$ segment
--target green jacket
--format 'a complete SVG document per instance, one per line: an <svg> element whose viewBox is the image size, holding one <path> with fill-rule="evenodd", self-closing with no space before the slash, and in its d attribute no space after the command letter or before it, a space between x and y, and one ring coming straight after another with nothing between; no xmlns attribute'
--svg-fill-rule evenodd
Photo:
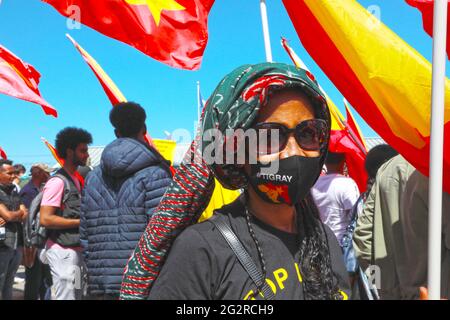
<svg viewBox="0 0 450 320"><path fill-rule="evenodd" d="M380 284L379 292L382 299L401 299L401 286L406 280L406 274L407 264L402 229L399 217L402 205L402 197L408 179L415 169L400 155L395 157L380 167L374 184L365 202L362 213L358 219L353 239L353 243L358 260L363 270L370 265L379 266Z"/></svg>
<svg viewBox="0 0 450 320"><path fill-rule="evenodd" d="M404 298L418 298L418 291L420 286L427 287L428 249L428 205L429 179L416 170L409 179L405 189L401 214L401 223L405 238L405 251L409 267L406 271L406 280L403 289ZM443 192L442 229L441 258L441 295L443 298L450 299L450 194Z"/></svg>

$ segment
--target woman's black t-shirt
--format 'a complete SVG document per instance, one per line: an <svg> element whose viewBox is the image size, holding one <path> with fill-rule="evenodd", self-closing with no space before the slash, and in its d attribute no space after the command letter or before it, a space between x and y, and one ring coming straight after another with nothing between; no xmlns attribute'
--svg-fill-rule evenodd
<svg viewBox="0 0 450 320"><path fill-rule="evenodd" d="M264 300L258 293L255 285L221 234L211 222L206 221L189 227L178 236L160 273L151 290L149 299L176 300L247 300L251 299ZM267 269L266 280L277 300L304 300L302 277L299 266L299 250L303 235L283 232L252 217L252 227L263 253ZM250 234L246 220L244 203L239 199L233 203L218 210L216 219L224 219L229 224L260 270L261 266L257 248ZM338 286L345 299L351 295L341 250L333 233L325 226L328 239L333 271L338 282Z"/></svg>

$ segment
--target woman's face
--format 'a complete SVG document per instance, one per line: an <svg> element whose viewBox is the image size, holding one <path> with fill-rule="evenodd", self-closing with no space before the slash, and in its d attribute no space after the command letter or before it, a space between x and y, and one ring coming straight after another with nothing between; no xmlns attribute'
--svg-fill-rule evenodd
<svg viewBox="0 0 450 320"><path fill-rule="evenodd" d="M275 92L269 99L267 105L261 108L261 111L257 118L256 123L278 123L283 125L290 129L294 128L300 123L306 120L310 120L315 118L312 105L305 95L292 89L288 89L279 92ZM292 156L315 157L320 156L320 151L310 151L302 149L297 142L292 132L288 138L286 146L278 152L265 155L258 155L256 160L263 162L273 161L279 159L284 159Z"/></svg>

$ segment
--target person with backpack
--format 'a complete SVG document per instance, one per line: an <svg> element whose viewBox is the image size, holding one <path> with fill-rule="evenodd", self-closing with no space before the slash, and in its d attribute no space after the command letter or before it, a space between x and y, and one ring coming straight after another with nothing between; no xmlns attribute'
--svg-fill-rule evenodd
<svg viewBox="0 0 450 320"><path fill-rule="evenodd" d="M106 146L102 154L100 166L96 167L88 176L83 190L81 211L80 234L87 269L89 298L103 300L118 299L123 271L128 259L145 229L156 207L171 181L170 164L152 147L145 141L146 127L145 123L146 117L145 110L138 104L131 102L117 104L110 112L110 121L113 127L117 139Z"/></svg>
<svg viewBox="0 0 450 320"><path fill-rule="evenodd" d="M322 299L341 300L350 297L348 278L343 262L341 249L332 231L322 223L310 192L320 173L327 153L330 134L330 115L326 100L312 74L299 68L280 63L263 63L238 67L222 80L208 101L203 112L201 130L195 140L150 222L126 268L121 291L121 299L212 299L248 300L252 299L305 300ZM207 221L191 226L210 199L214 186L214 176L227 188L234 189L244 188L244 194L231 204L216 210L214 216Z"/></svg>
<svg viewBox="0 0 450 320"><path fill-rule="evenodd" d="M30 239L27 239L27 223L25 220L24 237L24 254L25 276L24 299L27 300L38 300L39 297L42 301L50 296L49 289L51 282L51 276L49 267L40 261L37 255L38 248L32 245ZM32 165L30 170L31 174L31 179L21 190L19 194L24 205L29 211L32 202L41 191L44 185L50 177L50 174L56 170L43 163L37 163Z"/></svg>
<svg viewBox="0 0 450 320"><path fill-rule="evenodd" d="M22 222L27 216L27 209L23 204L13 182L16 173L11 160L0 159L0 300L11 300L13 296L13 290L14 279L22 258L22 248L23 244L22 227Z"/></svg>
<svg viewBox="0 0 450 320"><path fill-rule="evenodd" d="M41 259L49 264L52 276L52 299L61 300L79 300L82 296L82 278L83 266L79 232L81 197L81 185L76 173L78 166L84 166L89 156L88 145L92 143L92 135L83 129L68 127L57 133L55 145L58 154L64 161L63 167L45 184L42 194L42 200L40 204L40 225L46 229L48 238L45 245L45 249L41 254Z"/></svg>

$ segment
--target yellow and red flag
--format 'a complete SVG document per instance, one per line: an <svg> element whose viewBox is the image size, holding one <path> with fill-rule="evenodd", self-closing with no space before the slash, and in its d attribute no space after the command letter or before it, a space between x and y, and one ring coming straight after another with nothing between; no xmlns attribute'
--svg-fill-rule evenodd
<svg viewBox="0 0 450 320"><path fill-rule="evenodd" d="M4 47L0 45L0 93L41 105L45 113L45 114L57 117L57 111L47 102L41 97L38 87L40 75L34 68L34 67L24 62Z"/></svg>
<svg viewBox="0 0 450 320"><path fill-rule="evenodd" d="M305 48L320 67L362 117L382 138L400 153L423 174L429 175L430 122L432 66L426 59L380 21L373 16L355 0L282 0ZM444 189L450 192L450 147L444 147ZM450 140L450 94L447 93L445 103L445 140L447 144ZM450 82L446 80L446 90L450 90Z"/></svg>
<svg viewBox="0 0 450 320"><path fill-rule="evenodd" d="M56 160L61 167L65 166L64 165L64 160L59 156L55 147L49 142L44 138L42 136L41 139L43 142L47 147L50 151L55 160Z"/></svg>
<svg viewBox="0 0 450 320"><path fill-rule="evenodd" d="M329 147L329 151L337 153L344 153L349 175L357 184L360 191L365 192L367 181L367 175L364 165L367 151L358 140L352 129L345 121L341 113L337 107L322 88L321 89L326 97L330 112L331 118L331 129ZM281 43L291 59L298 68L303 68L309 72L305 64L290 46L285 38L281 38Z"/></svg>
<svg viewBox="0 0 450 320"><path fill-rule="evenodd" d="M79 52L85 61L89 66L94 73L101 85L112 104L115 105L121 102L127 102L125 97L116 85L108 75L93 57L76 42L70 35L66 34L68 38Z"/></svg>
<svg viewBox="0 0 450 320"><path fill-rule="evenodd" d="M99 81L101 85L113 106L121 102L125 102L127 101L124 95L108 75L93 57L76 42L70 35L66 34L69 40L70 40L94 73L96 77ZM149 145L155 147L152 139L148 133L144 136L146 140Z"/></svg>
<svg viewBox="0 0 450 320"><path fill-rule="evenodd" d="M41 0L51 5L60 13L66 17L73 18L107 36L132 46L155 59L174 67L186 69L195 70L200 67L202 56L208 40L207 23L208 14L215 0L83 0Z"/></svg>
<svg viewBox="0 0 450 320"><path fill-rule="evenodd" d="M7 156L4 150L0 147L0 157L6 160L7 160Z"/></svg>
<svg viewBox="0 0 450 320"><path fill-rule="evenodd" d="M64 165L64 159L63 159L59 156L57 151L55 147L49 142L44 138L42 136L41 139L48 148L55 159L61 167L61 169ZM77 178L80 183L81 187L84 187L84 179L78 171L75 171L75 172L74 176Z"/></svg>
<svg viewBox="0 0 450 320"><path fill-rule="evenodd" d="M345 97L344 100L344 105L346 110L347 120L347 126L349 130L353 136L353 139L359 144L360 148L364 150L367 154L367 146L364 138L362 134L361 130L356 121L347 103Z"/></svg>
<svg viewBox="0 0 450 320"><path fill-rule="evenodd" d="M433 20L434 0L405 0L410 6L415 7L421 12L423 21L423 28L432 38L433 34ZM447 55L449 58L450 46L450 23L447 23L447 48L446 46ZM450 5L447 10L447 21L449 21L450 15L449 17L450 9Z"/></svg>

